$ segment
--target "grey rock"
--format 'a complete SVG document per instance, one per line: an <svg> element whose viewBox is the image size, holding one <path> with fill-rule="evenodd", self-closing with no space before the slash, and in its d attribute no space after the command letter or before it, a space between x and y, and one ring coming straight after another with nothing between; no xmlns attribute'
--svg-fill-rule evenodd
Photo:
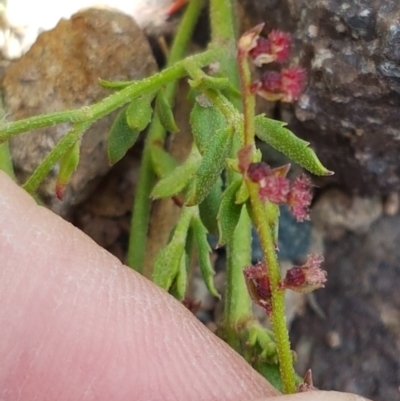
<svg viewBox="0 0 400 401"><path fill-rule="evenodd" d="M131 17L114 11L90 9L76 14L69 20L61 20L53 30L41 34L29 52L7 69L3 82L4 107L9 120L17 120L31 116L70 109L74 109L93 104L112 93L98 85L99 78L110 80L130 80L143 78L156 70L156 65L147 40L138 26ZM80 164L65 192L63 202L58 201L54 194L55 183L58 167L56 166L41 187L39 193L53 210L65 216L72 207L87 197L102 176L106 174L110 168L106 153L106 142L115 114L96 122L87 132L82 141ZM24 181L53 147L71 128L71 124L63 124L17 136L11 140L11 150L19 180Z"/></svg>
<svg viewBox="0 0 400 401"><path fill-rule="evenodd" d="M400 189L400 125L398 115L400 104L400 3L389 0L355 0L344 2L340 0L305 0L259 1L243 1L255 23L267 20L266 30L276 28L292 32L294 36L294 51L293 64L298 62L309 71L308 87L296 105L290 119L291 127L299 136L311 141L323 163L337 174L324 183L333 182L346 186L351 191L362 194L386 194Z"/></svg>

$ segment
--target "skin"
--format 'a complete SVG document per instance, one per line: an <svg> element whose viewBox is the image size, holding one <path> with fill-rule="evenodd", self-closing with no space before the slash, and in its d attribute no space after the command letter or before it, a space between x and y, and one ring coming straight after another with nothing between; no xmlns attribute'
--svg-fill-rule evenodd
<svg viewBox="0 0 400 401"><path fill-rule="evenodd" d="M361 401L362 397L332 392L313 392L279 397L277 392L239 356L195 319L191 313L165 292L125 266L77 229L49 211L36 205L26 193L0 171L0 399L5 401L30 400L97 400L183 400L215 400L238 401L242 400L311 401Z"/></svg>

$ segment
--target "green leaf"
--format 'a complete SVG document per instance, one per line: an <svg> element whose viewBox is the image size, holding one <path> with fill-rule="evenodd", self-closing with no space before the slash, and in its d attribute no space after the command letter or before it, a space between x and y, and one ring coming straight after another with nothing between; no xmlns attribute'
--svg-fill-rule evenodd
<svg viewBox="0 0 400 401"><path fill-rule="evenodd" d="M154 97L154 93L149 95L143 95L132 100L128 106L126 112L126 121L129 127L133 130L143 131L147 127L151 120L153 112L152 104L151 104Z"/></svg>
<svg viewBox="0 0 400 401"><path fill-rule="evenodd" d="M210 192L212 188L217 181L225 166L225 160L231 152L233 127L227 127L227 128L219 130L215 133L196 173L189 187L186 198L186 204L189 206L196 205L202 202Z"/></svg>
<svg viewBox="0 0 400 401"><path fill-rule="evenodd" d="M197 102L196 102L191 112L190 121L192 128L193 138L200 152L203 156L210 143L211 140L217 131L226 127L227 123L225 118L217 108L213 107L203 107Z"/></svg>
<svg viewBox="0 0 400 401"><path fill-rule="evenodd" d="M69 148L60 161L60 167L56 183L56 196L60 199L62 199L64 190L70 179L72 175L75 171L79 163L80 154L80 150L81 140L78 140L73 146Z"/></svg>
<svg viewBox="0 0 400 401"><path fill-rule="evenodd" d="M220 297L214 286L213 277L215 272L211 264L210 257L211 248L210 247L207 240L207 231L203 224L198 216L194 216L191 222L191 226L193 230L194 236L194 240L197 248L198 260L201 272L205 283L207 288L212 295L216 297Z"/></svg>
<svg viewBox="0 0 400 401"><path fill-rule="evenodd" d="M152 280L155 284L168 291L176 278L177 274L179 273L182 256L184 255L184 243L177 241L172 241L157 254L154 264Z"/></svg>
<svg viewBox="0 0 400 401"><path fill-rule="evenodd" d="M248 200L249 196L249 192L245 181L243 179L239 188L236 193L235 202L237 204L243 204Z"/></svg>
<svg viewBox="0 0 400 401"><path fill-rule="evenodd" d="M218 247L222 246L228 242L233 238L234 232L239 220L242 208L243 206L235 203L236 197L237 192L241 185L242 179L237 180L233 181L223 194L222 197L217 219L218 219L219 232L219 236Z"/></svg>
<svg viewBox="0 0 400 401"><path fill-rule="evenodd" d="M160 146L155 145L150 147L150 155L153 169L157 177L161 178L172 172L177 166L177 162L165 149Z"/></svg>
<svg viewBox="0 0 400 401"><path fill-rule="evenodd" d="M172 108L165 94L165 89L160 89L157 96L156 101L156 112L160 121L162 125L166 131L172 133L176 133L180 131L175 121Z"/></svg>
<svg viewBox="0 0 400 401"><path fill-rule="evenodd" d="M292 160L312 173L320 176L332 175L333 173L324 167L314 152L309 146L309 142L303 140L294 135L291 131L284 127L288 124L283 122L267 118L263 115L258 115L255 119L255 124L256 134L259 138L287 156Z"/></svg>
<svg viewBox="0 0 400 401"><path fill-rule="evenodd" d="M255 370L256 370L272 384L278 391L283 392L283 384L282 382L278 364L272 364L262 361L257 361L252 365Z"/></svg>
<svg viewBox="0 0 400 401"><path fill-rule="evenodd" d="M139 136L140 132L139 130L133 130L128 126L126 118L126 107L120 111L113 124L111 130L108 140L108 158L111 164L113 164L120 160L134 144Z"/></svg>
<svg viewBox="0 0 400 401"><path fill-rule="evenodd" d="M133 84L136 81L110 81L102 79L99 79L99 85L103 87L108 89L112 89L119 90L124 88L128 86Z"/></svg>
<svg viewBox="0 0 400 401"><path fill-rule="evenodd" d="M218 228L217 217L220 205L222 194L222 187L223 183L220 177L215 184L210 192L204 200L204 201L200 203L199 208L200 217L204 225L207 229L209 233L216 235L218 232Z"/></svg>
<svg viewBox="0 0 400 401"><path fill-rule="evenodd" d="M168 245L160 250L155 259L152 278L154 283L168 291L179 274L181 274L182 261L182 257L186 254L185 250L185 246L191 221L196 209L190 208L183 208L181 215L175 228L174 227L172 238Z"/></svg>
<svg viewBox="0 0 400 401"><path fill-rule="evenodd" d="M170 289L170 293L177 299L181 301L185 298L185 296L188 284L188 276L189 258L186 252L183 252L176 277Z"/></svg>
<svg viewBox="0 0 400 401"><path fill-rule="evenodd" d="M156 185L152 191L151 196L153 199L157 199L169 197L173 196L181 192L188 184L198 169L201 163L201 157L197 151L192 151L191 155L188 158L183 164L177 167L171 172L163 177Z"/></svg>

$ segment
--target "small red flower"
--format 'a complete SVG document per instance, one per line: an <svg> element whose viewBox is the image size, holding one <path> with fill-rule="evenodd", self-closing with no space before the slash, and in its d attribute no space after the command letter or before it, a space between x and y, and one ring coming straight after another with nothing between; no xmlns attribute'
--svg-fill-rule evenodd
<svg viewBox="0 0 400 401"><path fill-rule="evenodd" d="M311 180L304 174L300 174L293 182L291 186L290 191L287 198L287 202L289 206L292 213L295 217L298 222L301 222L305 220L309 220L309 210L311 203L312 199L311 184Z"/></svg>
<svg viewBox="0 0 400 401"><path fill-rule="evenodd" d="M326 281L326 271L322 270L320 267L324 259L322 255L314 254L308 256L306 263L301 267L296 266L288 270L285 277L279 285L280 289L289 289L296 292L304 293L311 292L319 288L323 288Z"/></svg>
<svg viewBox="0 0 400 401"><path fill-rule="evenodd" d="M248 290L251 297L254 302L265 310L268 316L270 316L272 312L271 293L270 282L267 275L266 264L262 262L258 262L255 266L249 266L244 268L243 272Z"/></svg>
<svg viewBox="0 0 400 401"><path fill-rule="evenodd" d="M282 101L290 103L298 99L303 89L306 77L306 73L304 69L300 67L296 66L297 67L292 67L288 69L282 70L282 91L284 94Z"/></svg>
<svg viewBox="0 0 400 401"><path fill-rule="evenodd" d="M275 101L280 100L284 102L292 102L298 99L303 88L306 76L305 70L299 67L293 67L281 71L280 73L275 71L267 71L261 78L252 85L252 91L269 101Z"/></svg>
<svg viewBox="0 0 400 401"><path fill-rule="evenodd" d="M264 162L250 164L247 173L248 177L254 182L259 183L259 196L262 201L268 200L274 203L279 204L286 203L290 188L290 181L285 177L291 165L280 166L282 167L273 169Z"/></svg>
<svg viewBox="0 0 400 401"><path fill-rule="evenodd" d="M281 63L287 60L289 56L291 43L291 38L290 34L277 30L273 30L268 36L268 38L263 37L259 36L256 41L255 46L250 50L249 55L255 65L259 67L265 64L270 63L276 61Z"/></svg>

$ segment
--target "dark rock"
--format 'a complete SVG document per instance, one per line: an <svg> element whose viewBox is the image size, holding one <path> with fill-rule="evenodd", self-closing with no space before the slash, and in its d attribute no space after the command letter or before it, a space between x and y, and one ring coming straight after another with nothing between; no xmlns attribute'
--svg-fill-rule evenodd
<svg viewBox="0 0 400 401"><path fill-rule="evenodd" d="M92 104L109 95L110 91L100 87L98 83L99 78L110 80L130 80L143 78L156 70L156 65L145 37L138 26L131 17L114 11L90 9L76 14L69 20L62 20L54 29L39 36L37 41L26 55L10 66L5 75L3 82L4 106L10 120L17 120L31 116L70 109L75 109ZM40 193L52 209L65 215L71 206L80 202L87 196L98 182L110 169L106 153L106 141L115 113L97 122L88 130L83 139L79 166L66 190L63 202L58 201L54 195L54 190L57 167L54 168L50 176L40 188ZM11 149L19 179L24 180L29 176L44 157L70 128L71 124L62 124L15 137L11 142Z"/></svg>
<svg viewBox="0 0 400 401"><path fill-rule="evenodd" d="M400 164L398 155L400 151L400 128L398 114L400 103L400 3L391 1L357 0L346 2L339 0L284 0L279 2L271 1L244 1L255 23L267 20L267 29L277 28L291 31L295 38L293 63L300 62L309 72L308 88L295 106L295 116L290 116L292 129L300 136L311 141L321 159L328 168L335 171L335 176L323 182L334 182L345 185L349 190L363 194L389 193L400 189Z"/></svg>
<svg viewBox="0 0 400 401"><path fill-rule="evenodd" d="M382 217L373 224L366 235L347 234L342 240L328 243L326 248L324 268L328 273L328 281L325 289L316 293L317 303L327 317L323 320L310 310L293 324L293 344L298 356L301 369L312 368L314 384L321 389L354 392L377 401L391 401L399 398L400 368L400 295L398 288L400 269L400 250L398 243L400 236L400 216ZM304 370L298 372L304 375Z"/></svg>

